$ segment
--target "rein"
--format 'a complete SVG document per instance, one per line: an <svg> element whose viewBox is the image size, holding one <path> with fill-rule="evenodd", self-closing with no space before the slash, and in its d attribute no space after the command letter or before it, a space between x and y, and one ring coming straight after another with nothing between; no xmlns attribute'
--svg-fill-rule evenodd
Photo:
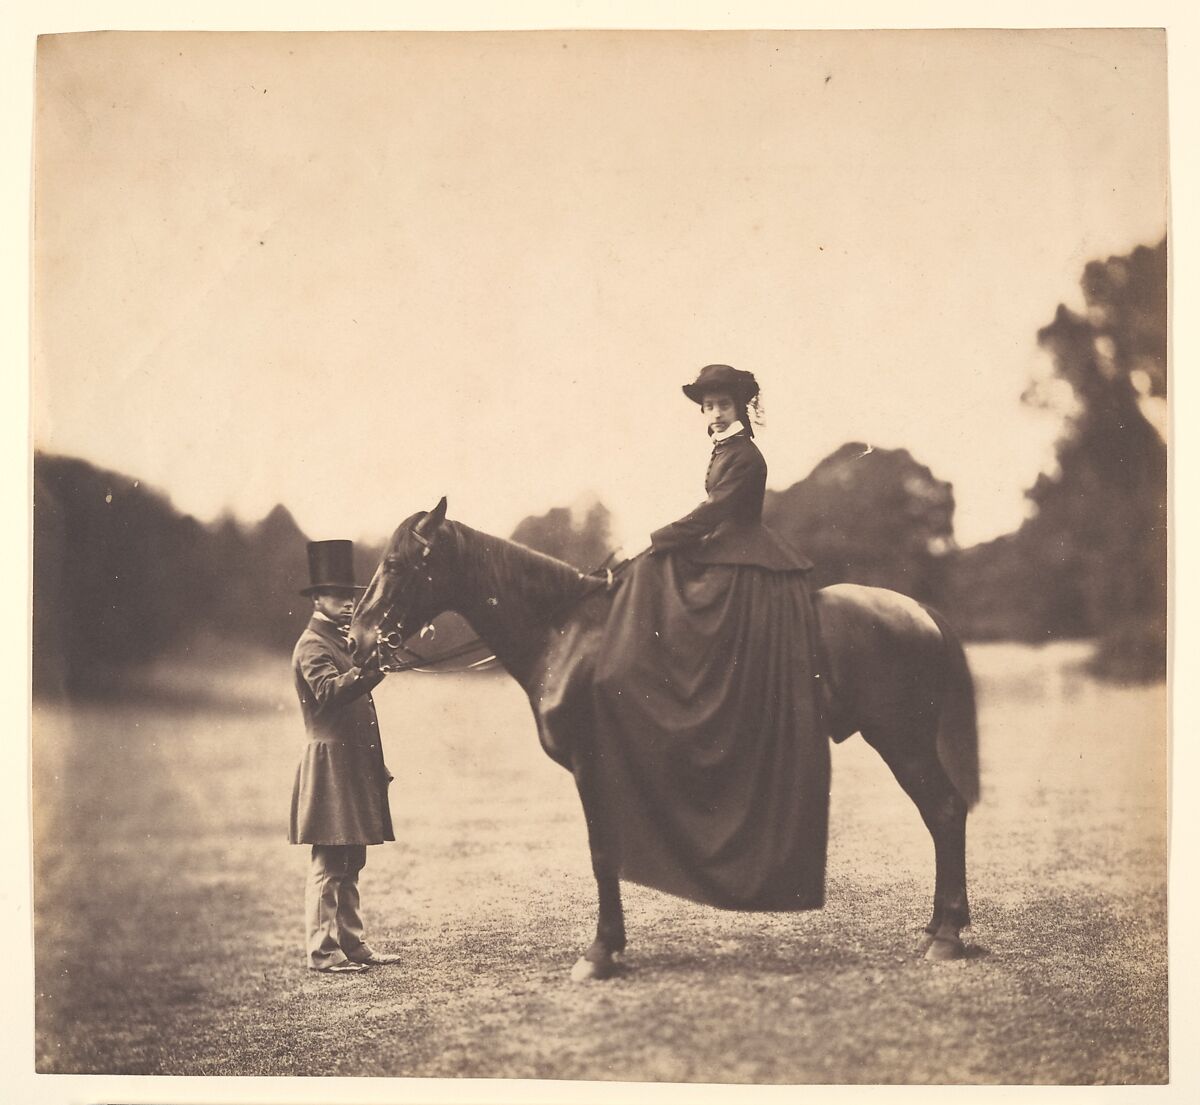
<svg viewBox="0 0 1200 1105"><path fill-rule="evenodd" d="M438 670L423 665L438 664L464 656L478 650L479 646L484 643L480 638L476 637L437 657L424 657L403 644L386 646L391 652L401 651L409 653L415 659L407 660L393 661L386 664L381 661L379 670L388 673L415 671L424 674L458 674L485 670L496 661L495 655L491 654L467 665L463 668L450 670Z"/></svg>
<svg viewBox="0 0 1200 1105"><path fill-rule="evenodd" d="M430 668L426 665L442 663L465 656L488 645L477 636L439 656L427 657L408 647L396 628L384 633L383 628L401 603L409 594L432 551L432 542L414 528L408 531L422 546L421 559L408 566L408 575L401 584L394 599L385 611L377 626L376 655L380 657L379 670L386 673L414 671L424 674L458 674L488 670L496 661L496 654L490 654L464 667L450 670ZM609 593L614 590L616 583L614 569L608 566L616 552L611 552L599 566L591 572L579 573L581 579L593 578L596 583L603 583L604 590ZM548 619L551 623L583 600L596 592L596 588L589 588L567 600L551 611ZM394 654L398 652L408 653L413 659L384 661L382 653L383 648ZM421 629L420 636L424 637L428 630L433 635L434 627L431 622ZM432 585L432 576L426 571L425 580ZM615 570L619 572L629 561L623 561ZM601 582L600 571L605 574Z"/></svg>

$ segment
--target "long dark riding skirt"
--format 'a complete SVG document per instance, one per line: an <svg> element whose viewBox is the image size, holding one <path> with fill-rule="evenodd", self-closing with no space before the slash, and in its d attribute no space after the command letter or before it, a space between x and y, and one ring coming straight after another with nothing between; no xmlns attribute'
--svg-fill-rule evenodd
<svg viewBox="0 0 1200 1105"><path fill-rule="evenodd" d="M608 839L616 844L622 878L716 907L750 910L805 910L823 905L830 773L828 740L820 723L814 679L815 630L805 574L738 565L701 565L676 554L640 557L628 568L614 602L595 676L597 726L593 749L602 800L600 813Z"/></svg>

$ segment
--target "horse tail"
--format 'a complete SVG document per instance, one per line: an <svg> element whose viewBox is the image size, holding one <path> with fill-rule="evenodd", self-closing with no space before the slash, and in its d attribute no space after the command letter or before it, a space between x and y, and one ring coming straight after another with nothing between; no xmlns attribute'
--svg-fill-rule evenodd
<svg viewBox="0 0 1200 1105"><path fill-rule="evenodd" d="M980 789L977 716L974 684L963 647L956 634L936 610L925 605L926 611L934 621L942 637L946 666L937 732L937 751L939 760L956 790L970 808L978 801Z"/></svg>

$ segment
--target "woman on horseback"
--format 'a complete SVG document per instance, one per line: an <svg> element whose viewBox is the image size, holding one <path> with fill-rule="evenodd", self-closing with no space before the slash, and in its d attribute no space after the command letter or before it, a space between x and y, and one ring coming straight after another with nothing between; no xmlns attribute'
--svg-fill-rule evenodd
<svg viewBox="0 0 1200 1105"><path fill-rule="evenodd" d="M759 386L753 374L724 365L709 365L702 369L694 382L683 386L683 393L699 406L714 447L705 480L707 499L683 518L657 530L651 535L651 554L679 550L694 563L757 566L770 571L808 572L813 564L761 522L768 466L753 440L754 434L750 411L757 413Z"/></svg>
<svg viewBox="0 0 1200 1105"><path fill-rule="evenodd" d="M753 439L751 409L757 413L758 384L752 373L710 364L683 391L700 409L713 442L704 502L682 518L653 532L649 555L636 556L622 574L596 667L597 728L595 745L619 843L622 877L728 908L805 909L822 905L829 775L828 745L819 716L814 675L815 630L806 577L812 563L761 522L767 466Z"/></svg>

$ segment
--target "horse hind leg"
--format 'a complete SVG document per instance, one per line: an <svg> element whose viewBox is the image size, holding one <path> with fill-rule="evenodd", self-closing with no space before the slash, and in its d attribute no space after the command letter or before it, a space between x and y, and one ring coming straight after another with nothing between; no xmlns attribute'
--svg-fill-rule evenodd
<svg viewBox="0 0 1200 1105"><path fill-rule="evenodd" d="M966 803L951 787L950 792L939 801L931 819L921 813L934 839L936 869L934 911L926 931L932 938L926 953L927 958L935 960L957 959L966 954L960 937L961 929L971 924L966 885L965 840Z"/></svg>
<svg viewBox="0 0 1200 1105"><path fill-rule="evenodd" d="M935 852L935 890L932 916L924 931L932 937L926 952L926 958L939 961L961 958L965 952L959 932L971 923L966 883L965 827L968 805L957 791L939 762L932 733L927 740L916 742L902 740L876 732L863 732L864 737L880 754L904 790L913 801L933 840Z"/></svg>

